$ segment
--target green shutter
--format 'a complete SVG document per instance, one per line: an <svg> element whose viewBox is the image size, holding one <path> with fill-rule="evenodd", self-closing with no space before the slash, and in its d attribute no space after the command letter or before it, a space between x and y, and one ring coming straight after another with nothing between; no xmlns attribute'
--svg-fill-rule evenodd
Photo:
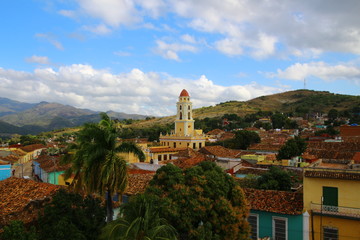
<svg viewBox="0 0 360 240"><path fill-rule="evenodd" d="M338 206L338 188L332 187L323 187L323 197L324 197L323 201L323 205L336 206Z"/></svg>

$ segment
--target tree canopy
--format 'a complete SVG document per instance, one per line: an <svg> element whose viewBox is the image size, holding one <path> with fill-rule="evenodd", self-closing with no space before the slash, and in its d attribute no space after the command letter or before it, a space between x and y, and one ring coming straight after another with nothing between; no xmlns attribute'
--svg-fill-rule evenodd
<svg viewBox="0 0 360 240"><path fill-rule="evenodd" d="M107 114L103 113L101 115L102 118L99 124L87 124L78 132L76 144L70 146L69 153L64 160L67 163L71 162L72 166L66 173L66 178L75 173L74 181L75 183L75 190L80 191L84 191L87 193L96 193L102 196L107 195L106 201L107 207L107 217L108 221L112 221L113 212L112 201L112 197L114 193L122 193L125 189L127 185L127 178L126 161L118 153L134 153L142 161L146 158L141 149L133 143L125 142L118 144L117 140L118 136L118 131L114 123Z"/></svg>
<svg viewBox="0 0 360 240"><path fill-rule="evenodd" d="M242 190L232 177L223 172L222 169L212 162L203 162L198 165L187 170L183 170L173 165L169 164L159 169L147 189L146 193L162 204L159 208L161 216L165 218L177 229L180 239L194 240L201 239L247 239L249 235L249 226L246 220L248 211L244 195Z"/></svg>
<svg viewBox="0 0 360 240"><path fill-rule="evenodd" d="M293 139L289 139L281 148L278 153L277 158L277 159L281 160L282 159L289 159L296 156L300 156L306 149L306 145L307 145L304 139L299 138L301 137L296 137Z"/></svg>
<svg viewBox="0 0 360 240"><path fill-rule="evenodd" d="M105 224L105 209L100 204L100 200L89 196L85 198L75 193L71 193L61 189L58 193L54 195L53 200L45 206L43 214L39 216L38 223L38 240L45 240L69 239L78 240L93 240L97 239L100 233L101 229Z"/></svg>
<svg viewBox="0 0 360 240"><path fill-rule="evenodd" d="M257 179L257 188L261 189L272 190L278 190L287 191L291 190L291 187L293 183L294 176L288 172L280 168L275 166L271 166L269 170L258 178Z"/></svg>
<svg viewBox="0 0 360 240"><path fill-rule="evenodd" d="M241 130L239 131L235 131L235 136L233 139L225 140L223 144L224 146L225 147L235 149L247 149L251 144L258 143L260 142L260 138L258 134L255 132L253 131Z"/></svg>

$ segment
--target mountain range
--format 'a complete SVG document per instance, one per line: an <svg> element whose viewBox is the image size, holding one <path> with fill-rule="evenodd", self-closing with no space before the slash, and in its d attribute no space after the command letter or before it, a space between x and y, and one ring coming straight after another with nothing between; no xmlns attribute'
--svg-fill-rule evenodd
<svg viewBox="0 0 360 240"><path fill-rule="evenodd" d="M80 126L86 122L98 122L100 119L99 112L86 109L81 109L70 106L57 103L42 102L34 104L21 102L5 98L0 98L0 136L5 137L15 133L20 134L37 134L41 132L68 127ZM124 119L144 119L148 116L143 115L122 113L120 112L108 111L107 114L112 118L121 120Z"/></svg>
<svg viewBox="0 0 360 240"><path fill-rule="evenodd" d="M290 91L256 98L246 101L230 101L211 106L194 109L194 116L199 119L216 117L220 117L226 114L235 114L242 116L260 111L283 112L318 112L327 113L330 109L345 110L360 109L360 96L344 95L321 91L303 90ZM100 119L99 112L77 108L67 105L56 103L41 102L36 104L19 102L5 98L0 98L0 137L4 136L6 137L14 133L21 134L37 134L41 132L68 127L74 127L79 126L87 122L98 122ZM149 116L121 113L110 111L106 114L115 119L147 119L147 120L135 122L132 126L137 127L149 127L156 124L164 124L174 122L175 116L159 118L146 118Z"/></svg>

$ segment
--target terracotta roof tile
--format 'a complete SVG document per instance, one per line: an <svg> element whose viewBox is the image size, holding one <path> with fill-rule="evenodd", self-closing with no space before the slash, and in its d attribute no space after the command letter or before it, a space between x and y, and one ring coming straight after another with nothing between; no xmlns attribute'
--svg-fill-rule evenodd
<svg viewBox="0 0 360 240"><path fill-rule="evenodd" d="M238 157L241 152L241 150L239 150L229 149L222 146L216 145L218 146L205 146L198 151L206 155L212 155L218 157L224 157L233 158Z"/></svg>
<svg viewBox="0 0 360 240"><path fill-rule="evenodd" d="M263 190L248 188L243 188L244 192L251 209L276 213L294 215L302 214L303 206L303 194L300 192L292 192L269 190Z"/></svg>
<svg viewBox="0 0 360 240"><path fill-rule="evenodd" d="M40 168L41 168L46 172L64 171L71 167L71 164L63 165L59 162L61 162L61 156L50 156L45 154L41 154L37 159L33 160L37 162L40 164Z"/></svg>
<svg viewBox="0 0 360 240"><path fill-rule="evenodd" d="M151 151L149 152L154 153L169 152L177 152L181 150L183 150L186 148L178 148L164 147L158 148L160 147L153 147L148 149Z"/></svg>
<svg viewBox="0 0 360 240"><path fill-rule="evenodd" d="M128 184L127 188L124 193L126 195L134 195L145 192L146 188L149 184L155 174L156 173L148 173L146 174L129 174L128 179Z"/></svg>
<svg viewBox="0 0 360 240"><path fill-rule="evenodd" d="M360 163L360 152L356 152L353 157L354 162L356 163Z"/></svg>
<svg viewBox="0 0 360 240"><path fill-rule="evenodd" d="M38 149L46 148L46 146L42 144L31 144L33 145L29 145L19 148L22 150L26 152L31 152Z"/></svg>
<svg viewBox="0 0 360 240"><path fill-rule="evenodd" d="M40 208L45 201L49 201L51 196L62 187L56 185L45 183L41 183L30 180L15 177L11 177L0 182L0 228L8 223L13 220L21 220L26 223L30 222L37 217L38 213L36 210Z"/></svg>
<svg viewBox="0 0 360 240"><path fill-rule="evenodd" d="M304 175L305 177L316 178L323 178L336 179L355 180L360 180L360 172L358 171L346 171L342 170L338 171L324 170L305 170Z"/></svg>

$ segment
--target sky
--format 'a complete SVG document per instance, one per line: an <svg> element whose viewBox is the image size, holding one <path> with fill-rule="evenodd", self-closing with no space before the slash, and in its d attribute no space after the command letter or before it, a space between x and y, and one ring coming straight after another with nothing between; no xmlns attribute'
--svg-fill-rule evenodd
<svg viewBox="0 0 360 240"><path fill-rule="evenodd" d="M31 103L43 101L55 102L98 111L112 111L158 116L173 115L176 111L175 105L182 88L188 91L195 108L213 105L231 100L244 101L260 96L304 88L341 94L360 95L360 0L304 0L300 1L286 0L86 0L1 0L0 5L0 97Z"/></svg>

